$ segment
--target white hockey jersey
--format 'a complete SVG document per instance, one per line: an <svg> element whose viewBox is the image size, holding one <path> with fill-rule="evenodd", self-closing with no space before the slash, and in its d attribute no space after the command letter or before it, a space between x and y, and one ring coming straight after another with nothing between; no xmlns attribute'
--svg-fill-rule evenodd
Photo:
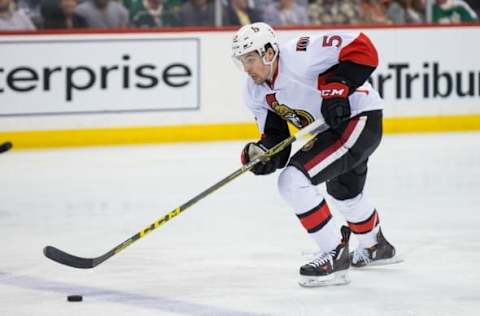
<svg viewBox="0 0 480 316"><path fill-rule="evenodd" d="M268 111L273 111L298 128L305 126L322 116L321 111L322 98L319 89L320 84L324 82L334 67L342 61L349 61L360 64L376 67L378 63L376 52L370 41L362 32L336 32L313 36L306 36L295 38L280 46L278 68L273 77L272 82L258 85L248 76L244 93L245 102L254 115L260 132L263 134ZM362 86L358 87L349 97L351 108L352 116L366 111L382 109L382 101L378 92L366 81Z"/></svg>

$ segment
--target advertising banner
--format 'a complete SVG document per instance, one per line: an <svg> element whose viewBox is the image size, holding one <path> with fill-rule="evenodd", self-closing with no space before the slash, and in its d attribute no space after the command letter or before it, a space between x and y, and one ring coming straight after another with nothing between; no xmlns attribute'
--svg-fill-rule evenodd
<svg viewBox="0 0 480 316"><path fill-rule="evenodd" d="M5 40L0 42L0 116L49 115L68 114L160 111L171 110L194 110L199 108L200 80L200 53L199 40L194 38L180 38L172 39L124 37L120 38L88 38L78 39L66 36L61 39L51 39Z"/></svg>

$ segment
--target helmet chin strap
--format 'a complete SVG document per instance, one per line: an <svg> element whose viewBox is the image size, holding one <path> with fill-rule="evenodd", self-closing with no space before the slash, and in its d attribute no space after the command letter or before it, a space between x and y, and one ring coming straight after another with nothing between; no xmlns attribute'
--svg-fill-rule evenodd
<svg viewBox="0 0 480 316"><path fill-rule="evenodd" d="M272 60L270 62L266 61L265 56L265 54L262 59L262 60L265 65L269 65L270 66L269 69L268 79L266 80L271 81L273 80L273 73L274 73L273 69L273 65L278 55L278 53L276 50Z"/></svg>

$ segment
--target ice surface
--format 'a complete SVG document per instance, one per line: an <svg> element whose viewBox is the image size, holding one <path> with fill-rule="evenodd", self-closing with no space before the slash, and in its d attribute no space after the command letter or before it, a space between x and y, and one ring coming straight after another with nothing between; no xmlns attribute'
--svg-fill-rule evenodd
<svg viewBox="0 0 480 316"><path fill-rule="evenodd" d="M276 175L265 177L243 176L216 192L121 253L92 270L79 270L62 266L45 258L41 248L50 244L80 256L99 256L239 167L240 142L32 151L14 151L0 155L0 315L28 316L37 315L283 315L478 315L480 311L480 235L480 133L451 134L386 136L381 146L371 159L367 188L371 200L378 208L384 233L406 259L402 264L350 271L351 284L340 287L305 289L297 285L299 266L304 263L301 252L315 250L315 246L276 191ZM83 303L68 303L65 296L74 294L84 295ZM337 224L342 224L341 217L335 212Z"/></svg>

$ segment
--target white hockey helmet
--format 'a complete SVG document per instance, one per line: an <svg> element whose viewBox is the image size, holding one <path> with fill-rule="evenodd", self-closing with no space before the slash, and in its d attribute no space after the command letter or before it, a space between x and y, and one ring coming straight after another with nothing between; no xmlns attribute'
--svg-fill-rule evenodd
<svg viewBox="0 0 480 316"><path fill-rule="evenodd" d="M267 62L263 59L265 64L271 64L278 54L279 50L277 37L273 29L268 24L261 22L256 22L258 23L249 24L242 27L237 31L233 38L232 45L233 58L238 61L241 56L256 50L262 58L264 56L269 44L273 49L275 53L275 57L271 62Z"/></svg>

